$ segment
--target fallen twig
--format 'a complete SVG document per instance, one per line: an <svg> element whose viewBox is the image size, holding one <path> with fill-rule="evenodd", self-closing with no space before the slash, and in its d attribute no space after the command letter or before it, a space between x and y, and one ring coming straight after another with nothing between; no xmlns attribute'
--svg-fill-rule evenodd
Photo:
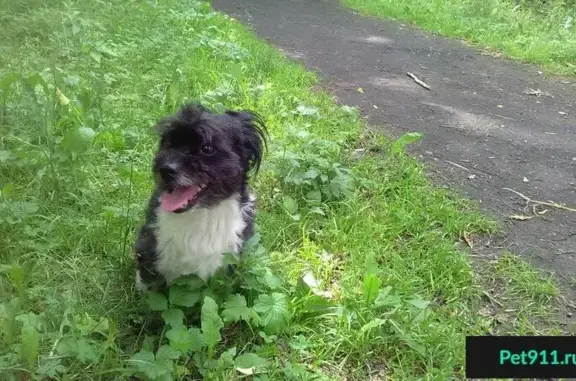
<svg viewBox="0 0 576 381"><path fill-rule="evenodd" d="M527 95L533 95L539 97L543 95L551 97L553 96L548 92L543 91L539 89L533 90L535 89L529 88L522 92Z"/></svg>
<svg viewBox="0 0 576 381"><path fill-rule="evenodd" d="M533 217L534 216L517 215L512 215L508 217L511 219L518 220L519 220L523 221L532 219Z"/></svg>
<svg viewBox="0 0 576 381"><path fill-rule="evenodd" d="M501 307L503 307L503 304L493 297L486 291L482 291L482 292L491 302L496 304L500 306Z"/></svg>
<svg viewBox="0 0 576 381"><path fill-rule="evenodd" d="M471 170L461 165L451 161L447 160L444 161L447 162L447 163L455 166L464 170L469 171Z"/></svg>
<svg viewBox="0 0 576 381"><path fill-rule="evenodd" d="M516 194L524 199L527 203L531 203L540 205L544 205L555 208L573 212L576 212L576 209L565 206L552 201L546 202L542 201L534 200L526 196L521 193L509 188L502 188L502 189L510 191Z"/></svg>
<svg viewBox="0 0 576 381"><path fill-rule="evenodd" d="M465 242L468 246L468 247L472 249L474 245L472 239L469 234L470 233L464 232L463 231L462 237Z"/></svg>
<svg viewBox="0 0 576 381"><path fill-rule="evenodd" d="M576 309L576 305L571 301L567 300L564 296L560 295L559 298L569 307L573 309Z"/></svg>
<svg viewBox="0 0 576 381"><path fill-rule="evenodd" d="M407 72L406 74L411 78L419 85L424 88L428 90L431 90L430 86L426 84L426 83L422 81L413 74L414 73Z"/></svg>

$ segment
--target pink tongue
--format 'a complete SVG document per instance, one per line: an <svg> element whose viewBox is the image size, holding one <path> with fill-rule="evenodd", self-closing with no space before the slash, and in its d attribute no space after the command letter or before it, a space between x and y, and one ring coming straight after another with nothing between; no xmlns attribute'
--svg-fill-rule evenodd
<svg viewBox="0 0 576 381"><path fill-rule="evenodd" d="M162 210L169 212L172 212L185 206L191 200L192 200L201 189L197 186L188 186L184 187L180 187L176 189L171 193L166 193L162 194L160 198Z"/></svg>

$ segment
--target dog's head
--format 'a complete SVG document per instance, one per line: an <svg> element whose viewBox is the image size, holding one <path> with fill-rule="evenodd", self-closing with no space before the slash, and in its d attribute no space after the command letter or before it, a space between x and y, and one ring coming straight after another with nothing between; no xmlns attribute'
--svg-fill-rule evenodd
<svg viewBox="0 0 576 381"><path fill-rule="evenodd" d="M242 190L246 185L250 171L258 172L266 143L266 127L258 114L250 111L227 111L223 114L215 114L200 104L190 104L184 106L176 115L165 118L158 123L156 128L160 135L159 147L154 160L153 170L160 197L161 208L168 212L181 213L197 205L209 206L219 202Z"/></svg>

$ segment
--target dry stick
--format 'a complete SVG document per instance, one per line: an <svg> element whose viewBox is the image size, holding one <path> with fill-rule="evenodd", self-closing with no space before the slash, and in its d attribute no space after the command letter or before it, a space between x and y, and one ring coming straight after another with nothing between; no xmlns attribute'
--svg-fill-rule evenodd
<svg viewBox="0 0 576 381"><path fill-rule="evenodd" d="M447 160L444 161L447 162L447 163L455 166L464 170L469 171L471 170L461 165L451 161Z"/></svg>
<svg viewBox="0 0 576 381"><path fill-rule="evenodd" d="M576 212L576 209L564 206L552 201L548 202L546 202L534 200L526 196L521 193L509 188L502 188L502 189L510 191L516 194L524 199L529 203L531 202L535 204L544 205L552 207L559 209L562 209L567 211Z"/></svg>
<svg viewBox="0 0 576 381"><path fill-rule="evenodd" d="M413 74L409 72L405 73L411 78L418 84L424 88L428 90L431 90L430 86L428 85L424 82L419 79Z"/></svg>
<svg viewBox="0 0 576 381"><path fill-rule="evenodd" d="M569 307L576 309L576 305L572 302L568 300L564 296L560 295L559 298Z"/></svg>

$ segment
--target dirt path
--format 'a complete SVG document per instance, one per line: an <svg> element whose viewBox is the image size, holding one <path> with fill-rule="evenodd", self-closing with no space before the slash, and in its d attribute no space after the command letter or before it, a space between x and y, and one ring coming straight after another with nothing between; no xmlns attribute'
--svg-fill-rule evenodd
<svg viewBox="0 0 576 381"><path fill-rule="evenodd" d="M395 22L384 21L362 17L332 1L322 0L214 0L213 6L253 28L258 34L285 51L288 56L319 72L325 81L325 85L342 103L358 106L372 124L395 136L405 132L416 131L424 133L425 138L416 149L425 161L432 163L432 175L441 184L447 184L461 191L464 196L480 200L485 210L500 218L504 223L506 236L490 243L490 251L505 248L526 258L541 268L554 271L566 281L576 275L576 213L551 209L547 213L526 221L510 220L508 216L522 213L525 203L519 196L502 188L512 188L536 200L551 200L576 207L576 80L550 79L540 73L538 68L485 55L465 46L462 42L434 37ZM405 73L410 71L431 86L431 91L421 88ZM540 95L525 94L530 89L543 91Z"/></svg>

